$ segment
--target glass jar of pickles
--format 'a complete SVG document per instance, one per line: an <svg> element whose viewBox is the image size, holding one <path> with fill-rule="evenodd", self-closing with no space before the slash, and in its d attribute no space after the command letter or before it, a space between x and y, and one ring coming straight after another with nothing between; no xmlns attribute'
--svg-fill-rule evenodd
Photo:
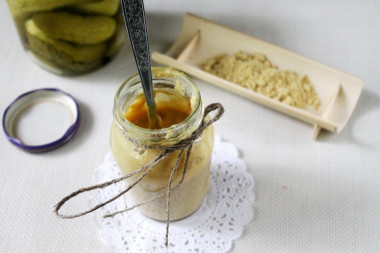
<svg viewBox="0 0 380 253"><path fill-rule="evenodd" d="M130 174L148 163L164 151L157 149L147 149L146 146L165 147L176 143L190 136L193 131L199 127L203 118L203 104L199 90L185 74L168 68L154 68L152 72L155 98L158 116L158 129L149 129L149 124L146 105L139 76L135 75L128 79L118 90L115 96L113 114L114 112L114 120L111 127L110 138L111 149L114 159L123 173ZM201 136L194 142L189 160L187 173L183 182L170 193L170 220L176 220L181 219L191 214L198 209L207 193L209 188L210 165L214 136L212 124L203 131ZM141 203L166 193L171 172L176 164L179 151L174 151L162 160L146 175L144 179L134 186L130 192L130 196L135 204ZM167 206L166 197L163 196L139 207L139 211L146 216L158 220L166 220L166 211ZM179 167L173 178L172 185L176 185L181 179L183 173L186 157L186 149L179 161ZM137 175L129 179L131 183L136 181Z"/></svg>
<svg viewBox="0 0 380 253"><path fill-rule="evenodd" d="M38 65L54 73L64 75L75 75L85 73L98 68L110 61L117 53L123 44L125 37L125 32L122 28L123 24L123 20L119 0L7 0L11 12L23 45L26 51Z"/></svg>

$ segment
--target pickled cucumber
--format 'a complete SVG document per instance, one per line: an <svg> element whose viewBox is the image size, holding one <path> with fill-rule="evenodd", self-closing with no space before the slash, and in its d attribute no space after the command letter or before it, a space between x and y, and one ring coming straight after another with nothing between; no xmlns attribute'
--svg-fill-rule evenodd
<svg viewBox="0 0 380 253"><path fill-rule="evenodd" d="M53 73L61 75L76 75L85 73L95 69L103 65L104 63L103 59L101 58L94 61L82 63L78 62L74 62L68 58L58 58L54 60L50 60L36 53L31 51L27 51L27 53L32 60L36 62L40 66L45 69ZM36 43L43 43L45 42L39 41Z"/></svg>
<svg viewBox="0 0 380 253"><path fill-rule="evenodd" d="M83 71L83 67L86 65L93 67L94 62L99 60L103 55L106 49L106 43L100 43L88 45L76 45L53 39L49 37L40 30L34 23L33 19L31 19L26 22L26 27L27 35L29 43L30 50L36 54L61 66L71 69L79 71Z"/></svg>
<svg viewBox="0 0 380 253"><path fill-rule="evenodd" d="M57 74L68 75L79 74L93 70L104 65L112 59L120 48L122 44L126 32L122 32L123 22L119 0L7 0L9 8L11 12L24 47L27 53L40 65L46 69Z"/></svg>
<svg viewBox="0 0 380 253"><path fill-rule="evenodd" d="M112 37L116 28L116 23L114 19L107 16L84 16L73 14L66 12L49 12L47 13L42 13L34 15L33 18L34 24L44 33L51 38L63 40L80 44L93 44L105 41Z"/></svg>
<svg viewBox="0 0 380 253"><path fill-rule="evenodd" d="M29 12L42 11L51 10L55 8L62 7L69 5L85 3L94 2L99 2L99 0L8 0L8 3L12 11L13 10L19 12Z"/></svg>
<svg viewBox="0 0 380 253"><path fill-rule="evenodd" d="M115 15L118 10L120 1L118 0L103 0L103 1L95 3L90 3L80 4L72 6L72 9L88 14L98 14L111 16Z"/></svg>

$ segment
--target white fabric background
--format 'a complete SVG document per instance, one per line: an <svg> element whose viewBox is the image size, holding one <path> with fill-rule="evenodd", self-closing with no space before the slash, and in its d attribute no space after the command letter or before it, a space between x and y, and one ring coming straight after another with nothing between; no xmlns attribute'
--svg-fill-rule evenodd
<svg viewBox="0 0 380 253"><path fill-rule="evenodd" d="M216 132L223 138L236 145L255 179L256 191L255 216L242 238L236 241L232 252L380 252L380 86L379 82L380 58L380 1L374 0L305 1L299 0L276 1L220 0L204 1L146 0L152 49L165 51L179 32L184 12L192 12L293 51L364 79L364 89L357 106L346 128L339 134L323 133L317 142L311 140L312 127L308 125L197 80L206 103L220 101L226 108L226 114L215 126ZM81 126L75 138L64 146L54 151L41 154L30 154L17 149L7 141L4 134L0 134L0 252L113 252L112 248L102 245L92 215L73 220L59 220L52 213L54 204L67 194L76 189L91 184L94 168L101 163L109 148L108 134L112 116L111 109L116 88L128 77L136 71L128 44L113 62L100 70L84 76L71 78L59 77L42 70L28 59L23 51L5 1L0 2L0 109L1 113L14 98L25 91L42 87L57 87L72 94L79 100L82 114Z"/></svg>

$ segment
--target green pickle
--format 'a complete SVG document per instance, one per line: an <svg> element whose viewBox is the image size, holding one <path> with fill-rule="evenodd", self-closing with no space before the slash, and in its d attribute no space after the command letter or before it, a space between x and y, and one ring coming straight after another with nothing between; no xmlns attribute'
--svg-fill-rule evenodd
<svg viewBox="0 0 380 253"><path fill-rule="evenodd" d="M37 63L46 69L58 74L67 75L75 75L85 73L101 67L112 59L120 49L125 40L125 34L122 28L122 21L123 23L119 0L8 0L8 4L12 13L19 35L26 51L33 56Z"/></svg>
<svg viewBox="0 0 380 253"><path fill-rule="evenodd" d="M87 45L77 45L54 39L48 36L44 33L35 25L34 20L31 19L26 22L26 26L27 36L31 50L41 58L41 57L58 64L68 69L75 70L76 68L84 70L86 65L91 66L94 61L98 61L104 53L106 48L106 44L104 42L95 44Z"/></svg>
<svg viewBox="0 0 380 253"><path fill-rule="evenodd" d="M52 38L80 44L92 44L106 41L115 33L116 23L113 18L106 16L91 16L85 17L81 15L68 13L69 12L51 12L49 13L43 13L34 15L33 20L37 27L41 29L46 35Z"/></svg>

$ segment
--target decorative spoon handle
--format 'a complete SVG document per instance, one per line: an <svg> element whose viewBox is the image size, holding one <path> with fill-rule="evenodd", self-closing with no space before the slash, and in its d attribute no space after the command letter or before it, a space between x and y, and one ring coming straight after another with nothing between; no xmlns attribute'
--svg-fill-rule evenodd
<svg viewBox="0 0 380 253"><path fill-rule="evenodd" d="M148 110L149 122L150 128L157 128L157 116L156 105L154 99L154 97L151 68L149 45L143 0L121 0L121 4L124 16L125 23L127 28L130 41L135 60L140 77Z"/></svg>

